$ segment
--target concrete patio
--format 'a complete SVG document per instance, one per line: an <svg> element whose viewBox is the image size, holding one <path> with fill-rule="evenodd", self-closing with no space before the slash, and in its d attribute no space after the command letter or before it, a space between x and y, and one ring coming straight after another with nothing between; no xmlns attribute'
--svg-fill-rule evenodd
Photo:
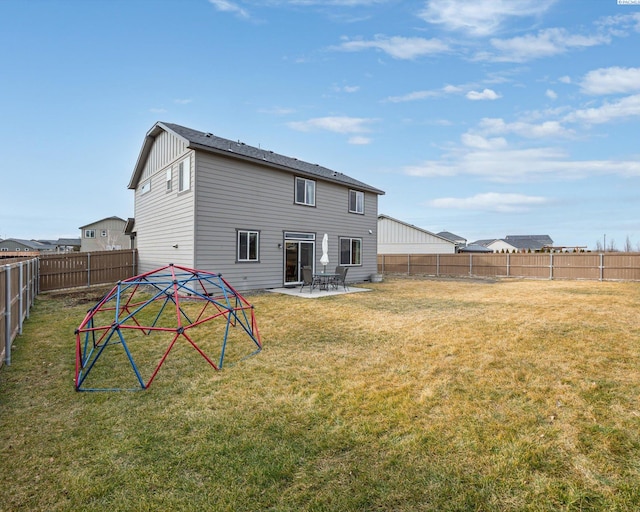
<svg viewBox="0 0 640 512"><path fill-rule="evenodd" d="M273 293L278 293L292 296L307 299L314 299L339 295L344 295L350 293L366 292L371 291L371 289L352 286L348 286L347 292L341 287L336 289L326 290L321 290L315 287L310 294L308 286L305 286L301 291L299 286L296 287L287 287L266 290Z"/></svg>

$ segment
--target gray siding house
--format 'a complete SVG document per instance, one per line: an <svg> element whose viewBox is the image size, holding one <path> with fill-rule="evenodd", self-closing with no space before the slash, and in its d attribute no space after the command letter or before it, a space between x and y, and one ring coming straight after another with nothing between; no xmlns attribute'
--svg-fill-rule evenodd
<svg viewBox="0 0 640 512"><path fill-rule="evenodd" d="M339 264L349 266L347 281L364 281L377 271L377 231L378 197L385 192L338 172L320 166L174 124L158 122L147 133L128 186L135 191L135 234L139 257L139 271L144 272L171 263L222 274L231 285L240 291L299 285L302 281L301 267L308 265L320 270L322 235L328 234L329 271Z"/></svg>
<svg viewBox="0 0 640 512"><path fill-rule="evenodd" d="M85 252L130 249L130 238L124 232L126 221L118 217L112 216L91 223L80 227L81 235L81 244L80 251Z"/></svg>

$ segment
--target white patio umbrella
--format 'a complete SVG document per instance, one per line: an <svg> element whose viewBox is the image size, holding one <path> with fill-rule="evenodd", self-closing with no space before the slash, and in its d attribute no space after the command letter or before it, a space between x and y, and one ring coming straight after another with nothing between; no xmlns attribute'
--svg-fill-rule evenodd
<svg viewBox="0 0 640 512"><path fill-rule="evenodd" d="M326 266L329 262L328 251L328 235L329 234L325 233L322 240L322 251L323 253L321 257L320 262L324 267L324 271L326 272Z"/></svg>

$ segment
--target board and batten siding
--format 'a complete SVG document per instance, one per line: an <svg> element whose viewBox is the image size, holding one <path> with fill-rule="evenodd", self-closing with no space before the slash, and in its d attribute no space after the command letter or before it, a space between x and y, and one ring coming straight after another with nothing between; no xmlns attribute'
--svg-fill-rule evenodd
<svg viewBox="0 0 640 512"><path fill-rule="evenodd" d="M387 218L383 217L378 220L378 254L440 254L455 253L455 244L440 237L410 225Z"/></svg>
<svg viewBox="0 0 640 512"><path fill-rule="evenodd" d="M320 269L321 243L324 232L329 235L329 269L334 269L339 261L339 237L361 238L363 247L362 266L350 267L347 280L362 281L377 271L377 250L376 243L378 195L370 192L365 192L365 215L348 213L348 187L316 179L316 206L312 207L295 204L294 199L295 174L227 157L199 152L195 156L196 165L195 264L197 268L222 274L229 283L239 290L270 288L283 286L284 277L284 231L316 234L315 266ZM237 230L254 230L260 232L259 262L236 262Z"/></svg>
<svg viewBox="0 0 640 512"><path fill-rule="evenodd" d="M165 163L154 169L147 164L144 169L147 177L140 180L135 191L135 228L137 235L136 241L139 257L138 266L140 274L172 263L192 268L194 264L194 183L195 179L194 164L194 152L186 149L181 153L175 153L177 145L166 141L159 146L169 153L163 156L155 144L150 154L156 153L155 161ZM190 185L188 190L182 192L178 191L178 165L188 157L190 169ZM172 189L167 191L167 171L170 167L172 172ZM142 188L150 182L150 190L142 194Z"/></svg>
<svg viewBox="0 0 640 512"><path fill-rule="evenodd" d="M159 135L155 137L153 145L146 160L140 180L144 181L151 177L159 170L165 168L170 164L174 162L187 152L187 142L163 130Z"/></svg>

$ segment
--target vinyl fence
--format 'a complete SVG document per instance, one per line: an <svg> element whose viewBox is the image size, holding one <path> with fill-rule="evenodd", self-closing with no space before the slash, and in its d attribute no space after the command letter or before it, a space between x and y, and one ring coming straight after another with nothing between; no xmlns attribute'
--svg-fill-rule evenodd
<svg viewBox="0 0 640 512"><path fill-rule="evenodd" d="M38 262L35 258L13 262L0 260L0 367L3 363L10 364L11 360L11 345L16 336L22 332L23 322L27 319L37 293L38 277Z"/></svg>
<svg viewBox="0 0 640 512"><path fill-rule="evenodd" d="M29 312L39 292L92 286L102 284L110 284L137 274L137 250L113 251L40 255L36 258L22 258L0 259L0 366L11 363L11 346L16 336L21 334L24 321L29 317Z"/></svg>
<svg viewBox="0 0 640 512"><path fill-rule="evenodd" d="M392 255L378 255L378 272L385 274L480 277L507 277L549 279L581 279L605 281L610 280L627 280L640 281L640 253L521 253L487 254L461 253L460 254Z"/></svg>

